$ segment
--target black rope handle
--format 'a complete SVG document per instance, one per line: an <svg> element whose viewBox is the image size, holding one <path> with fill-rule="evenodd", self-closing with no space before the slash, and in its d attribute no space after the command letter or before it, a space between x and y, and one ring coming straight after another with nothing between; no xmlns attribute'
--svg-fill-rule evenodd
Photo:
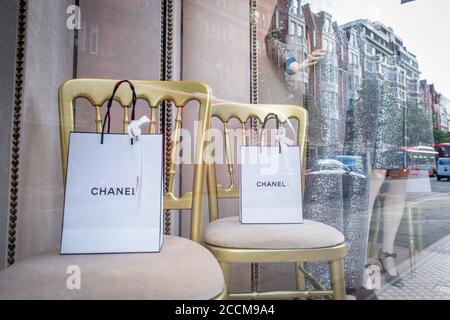
<svg viewBox="0 0 450 320"><path fill-rule="evenodd" d="M107 111L104 118L102 128L101 139L101 143L102 145L104 141L105 127L107 122L108 124L107 133L110 134L111 120L110 112L115 95L120 86L124 83L128 83L129 86L132 91L132 106L131 121L135 120L135 110L137 99L137 98L134 86L129 80L122 80L118 82L117 82L114 88L111 96L108 101L107 107Z"/></svg>
<svg viewBox="0 0 450 320"><path fill-rule="evenodd" d="M272 117L275 118L276 122L276 128L278 133L281 123L277 114L273 113L268 113L264 119L261 132L260 141L260 148L261 150L262 140L262 135L265 129L268 120L272 118ZM281 143L277 140L279 148L279 153L281 153Z"/></svg>

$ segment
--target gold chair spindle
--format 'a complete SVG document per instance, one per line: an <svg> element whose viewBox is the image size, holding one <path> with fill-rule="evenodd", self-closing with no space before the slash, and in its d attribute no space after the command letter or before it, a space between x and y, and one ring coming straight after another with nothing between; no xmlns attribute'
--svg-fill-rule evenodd
<svg viewBox="0 0 450 320"><path fill-rule="evenodd" d="M246 123L243 122L241 125L242 125L242 144L243 146L247 146L248 145L247 138Z"/></svg>
<svg viewBox="0 0 450 320"><path fill-rule="evenodd" d="M151 112L150 129L150 134L156 134L156 129L157 121L156 116L157 118L157 112L156 108L152 107L151 108Z"/></svg>
<svg viewBox="0 0 450 320"><path fill-rule="evenodd" d="M234 172L233 155L233 151L231 148L231 146L228 127L227 122L224 122L224 130L225 146L227 158L227 163L228 171L230 182L230 186L234 186Z"/></svg>
<svg viewBox="0 0 450 320"><path fill-rule="evenodd" d="M260 145L263 146L263 147L268 145L268 141L266 140L267 138L267 128L262 129L261 127L261 133L260 137L257 138L260 139L259 142Z"/></svg>
<svg viewBox="0 0 450 320"><path fill-rule="evenodd" d="M124 112L123 129L123 133L126 134L128 133L128 126L130 122L128 112L128 106L124 106L123 108Z"/></svg>
<svg viewBox="0 0 450 320"><path fill-rule="evenodd" d="M95 119L96 127L96 131L97 133L101 133L102 129L102 119L101 117L100 106L98 105L93 106L95 107L96 118Z"/></svg>

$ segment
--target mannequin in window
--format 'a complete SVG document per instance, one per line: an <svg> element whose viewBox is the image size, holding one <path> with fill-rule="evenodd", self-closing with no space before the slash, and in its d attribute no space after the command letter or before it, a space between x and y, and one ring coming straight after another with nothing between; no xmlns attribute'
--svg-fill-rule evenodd
<svg viewBox="0 0 450 320"><path fill-rule="evenodd" d="M379 261L385 276L385 281L402 288L403 283L397 270L395 262L394 242L404 211L406 196L406 184L409 173L405 165L405 154L401 147L405 146L404 125L404 108L398 108L397 85L393 77L395 66L391 64L383 74L375 57L365 56L365 62L366 68L359 92L359 97L355 104L352 120L348 125L352 133L347 142L351 153L363 157L368 168L369 179L368 218L367 222L369 227L375 201L384 182L387 182L388 189L385 195L384 207L382 211L383 215L383 242L382 247L378 254ZM369 283L369 268L364 271L364 279L359 294L368 295L374 293ZM364 288L370 289L364 293ZM365 242L368 243L368 234Z"/></svg>

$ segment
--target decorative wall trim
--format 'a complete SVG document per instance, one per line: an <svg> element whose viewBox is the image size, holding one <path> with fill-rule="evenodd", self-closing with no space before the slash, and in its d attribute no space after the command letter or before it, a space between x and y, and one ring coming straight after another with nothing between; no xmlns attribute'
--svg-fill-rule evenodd
<svg viewBox="0 0 450 320"><path fill-rule="evenodd" d="M255 104L258 103L258 42L258 18L257 14L258 4L258 0L250 0L250 40L251 44L250 51L251 59L250 63L251 81L251 89L250 93L251 103Z"/></svg>
<svg viewBox="0 0 450 320"><path fill-rule="evenodd" d="M258 104L258 83L259 79L258 62L259 64L258 57L258 0L250 0L249 6L250 12L249 11L250 34L250 99L250 103L254 104ZM252 140L252 144L255 145L257 144L258 134L258 120L254 117L251 118Z"/></svg>
<svg viewBox="0 0 450 320"><path fill-rule="evenodd" d="M19 180L19 162L21 118L24 75L25 36L26 28L27 0L19 0L17 39L16 57L15 76L14 104L12 124L11 147L10 189L9 200L8 235L7 260L8 267L16 261L16 241L18 212Z"/></svg>
<svg viewBox="0 0 450 320"><path fill-rule="evenodd" d="M259 80L258 65L258 26L258 0L249 0L250 42L250 99L252 104L258 104L258 84ZM251 263L251 291L255 292L259 290L259 279L260 269L258 263ZM252 142L253 146L257 144L258 134L258 122L257 118L253 117L251 119Z"/></svg>
<svg viewBox="0 0 450 320"><path fill-rule="evenodd" d="M161 72L160 77L162 81L169 81L173 79L173 62L174 32L174 0L161 0ZM172 137L172 117L173 103L165 101L161 106L160 119L161 132L164 134L165 156L165 173L166 177L165 190L167 193L169 185L168 186L172 146L171 135ZM170 234L172 229L171 212L170 210L166 210L164 216L164 234Z"/></svg>

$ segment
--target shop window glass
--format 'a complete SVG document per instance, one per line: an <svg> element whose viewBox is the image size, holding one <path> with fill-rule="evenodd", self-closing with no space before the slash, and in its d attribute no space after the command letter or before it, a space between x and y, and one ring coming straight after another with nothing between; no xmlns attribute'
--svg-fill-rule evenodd
<svg viewBox="0 0 450 320"><path fill-rule="evenodd" d="M424 1L411 1L406 5L395 5L416 12L413 21L406 10L403 19L380 17L380 23L366 17L370 5L354 0L355 19L348 22L333 1L267 0L250 1L232 0L175 0L174 5L173 56L172 67L173 79L204 81L213 89L214 102L227 101L247 103L286 104L304 107L308 112L308 124L303 217L332 226L344 234L349 250L344 262L346 287L350 292L368 285L367 275L376 274L382 280L374 292L383 299L412 298L450 298L448 289L441 283L450 269L447 254L450 241L449 199L450 191L450 136L449 130L450 104L444 84L432 78L430 59L442 65L441 74L449 63L433 43L424 35L436 34L434 21L443 21L440 11L448 13L449 5L440 0L443 9L432 12L433 22L417 8L428 11ZM19 171L20 181L17 252L18 260L59 245L64 194L59 144L58 87L72 77L159 80L161 69L161 1L145 0L79 0L82 27L78 30L67 29L64 13L73 0L28 0L25 66ZM294 265L269 266L261 264L263 287L287 286L284 280L294 276ZM78 99L75 107L76 131L93 131L95 111L85 100ZM328 265L324 263L307 263L304 269L329 288ZM193 179L192 167L183 164L178 188L183 192ZM114 102L112 113L112 132L122 132L122 109ZM173 233L189 237L189 217L180 216ZM236 282L239 277L248 276L250 267L237 266L232 290L245 289L246 284ZM239 213L239 203L226 200L220 204L220 212ZM420 50L414 41L418 26L427 32L419 39L429 47ZM188 113L182 126L191 133L195 132L194 116ZM229 170L224 164L217 172L217 181L227 181ZM245 127L255 133L262 126L249 119ZM148 110L147 104L139 100L137 112L138 117ZM234 118L229 124L229 129L243 128ZM213 129L224 130L217 119L212 122ZM234 173L236 182L240 177L240 169L236 167ZM6 225L0 223L0 230L5 234ZM310 57L314 54L321 57L316 61Z"/></svg>

